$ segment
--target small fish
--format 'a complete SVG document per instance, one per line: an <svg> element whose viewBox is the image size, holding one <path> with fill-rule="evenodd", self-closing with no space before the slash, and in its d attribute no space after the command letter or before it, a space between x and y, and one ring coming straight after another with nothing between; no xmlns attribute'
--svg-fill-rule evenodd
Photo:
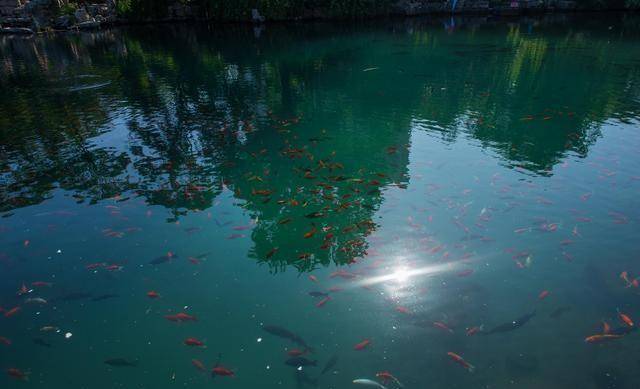
<svg viewBox="0 0 640 389"><path fill-rule="evenodd" d="M303 237L306 239L313 237L317 231L316 227L314 225L311 230L305 233L304 233Z"/></svg>
<svg viewBox="0 0 640 389"><path fill-rule="evenodd" d="M367 339L364 340L354 345L353 349L356 350L362 350L366 348L371 344L371 340Z"/></svg>
<svg viewBox="0 0 640 389"><path fill-rule="evenodd" d="M294 348L295 349L292 349L287 352L287 355L294 357L301 356L307 353L309 351L307 350L302 350Z"/></svg>
<svg viewBox="0 0 640 389"><path fill-rule="evenodd" d="M176 322L197 321L196 317L183 312L173 315L166 315L165 318L166 319L170 321Z"/></svg>
<svg viewBox="0 0 640 389"><path fill-rule="evenodd" d="M16 368L8 368L6 371L9 376L15 379L26 381L28 381L28 373L26 373Z"/></svg>
<svg viewBox="0 0 640 389"><path fill-rule="evenodd" d="M379 69L379 67L369 67L371 68L366 68L361 71L366 72L367 72Z"/></svg>
<svg viewBox="0 0 640 389"><path fill-rule="evenodd" d="M186 339L185 339L183 343L188 346L195 347L201 347L206 348L206 345L201 341L195 338L191 337Z"/></svg>
<svg viewBox="0 0 640 389"><path fill-rule="evenodd" d="M9 318L13 316L14 316L21 311L21 308L19 306L8 310L4 313L4 317Z"/></svg>
<svg viewBox="0 0 640 389"><path fill-rule="evenodd" d="M146 293L147 297L154 299L159 298L160 296L160 294L155 291L152 290Z"/></svg>
<svg viewBox="0 0 640 389"><path fill-rule="evenodd" d="M272 257L276 254L279 249L278 247L274 247L266 254L266 258L268 259Z"/></svg>
<svg viewBox="0 0 640 389"><path fill-rule="evenodd" d="M324 306L325 304L331 300L331 297L327 296L317 303L316 306L317 307L319 308Z"/></svg>
<svg viewBox="0 0 640 389"><path fill-rule="evenodd" d="M466 334L468 336L472 336L484 330L484 325L480 325L482 326L475 326L467 329Z"/></svg>
<svg viewBox="0 0 640 389"><path fill-rule="evenodd" d="M437 322L433 322L433 326L440 329L447 331L451 333L454 333L453 329L452 329L444 323L443 322L435 321Z"/></svg>
<svg viewBox="0 0 640 389"><path fill-rule="evenodd" d="M8 346L12 344L12 341L9 339L5 337L0 336L0 343Z"/></svg>
<svg viewBox="0 0 640 389"><path fill-rule="evenodd" d="M354 384L373 387L380 389L387 389L385 386L375 381L368 379L356 379L351 382Z"/></svg>
<svg viewBox="0 0 640 389"><path fill-rule="evenodd" d="M623 313L618 310L618 315L621 321L623 321L627 326L632 327L634 326L634 324L631 318L627 315Z"/></svg>
<svg viewBox="0 0 640 389"><path fill-rule="evenodd" d="M113 359L108 359L104 361L104 363L110 366L117 367L137 367L138 365L138 361L130 361L123 358L111 358Z"/></svg>
<svg viewBox="0 0 640 389"><path fill-rule="evenodd" d="M313 275L309 275L308 278L313 282L318 283L318 281L317 277L316 277Z"/></svg>
<svg viewBox="0 0 640 389"><path fill-rule="evenodd" d="M550 293L548 290L545 290L543 291L539 294L538 299L541 300L545 299Z"/></svg>
<svg viewBox="0 0 640 389"><path fill-rule="evenodd" d="M293 357L286 360L284 364L295 367L308 366L317 366L317 361L315 360L310 360L304 357L299 356L297 357Z"/></svg>
<svg viewBox="0 0 640 389"><path fill-rule="evenodd" d="M212 369L212 376L222 376L233 377L235 376L234 372L227 368L219 365Z"/></svg>
<svg viewBox="0 0 640 389"><path fill-rule="evenodd" d="M606 334L596 334L598 335L593 335L586 338L585 337L585 342L590 343L601 343L601 342L613 340L618 339L622 337L622 335Z"/></svg>
<svg viewBox="0 0 640 389"><path fill-rule="evenodd" d="M387 371L382 371L384 372L380 372L376 373L376 377L382 380L384 384L387 384L387 382L392 381L396 384L398 388L404 388L403 384L394 376L389 372Z"/></svg>
<svg viewBox="0 0 640 389"><path fill-rule="evenodd" d="M461 356L453 352L447 352L447 354L452 360L456 362L462 366L470 372L473 372L475 369L475 367L469 363L464 360Z"/></svg>
<svg viewBox="0 0 640 389"><path fill-rule="evenodd" d="M193 366L195 366L198 370L202 371L206 371L206 369L203 363L200 361L196 359L192 359L191 361Z"/></svg>
<svg viewBox="0 0 640 389"><path fill-rule="evenodd" d="M42 332L55 332L59 331L59 328L54 326L43 326L45 327L41 327L40 330Z"/></svg>

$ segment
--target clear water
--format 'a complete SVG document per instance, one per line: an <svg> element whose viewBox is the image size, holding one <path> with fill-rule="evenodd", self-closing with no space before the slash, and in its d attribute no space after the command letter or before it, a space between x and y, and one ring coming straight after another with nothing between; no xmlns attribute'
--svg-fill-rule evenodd
<svg viewBox="0 0 640 389"><path fill-rule="evenodd" d="M640 322L638 234L640 179L640 19L634 16L580 16L496 21L472 19L374 21L357 25L275 25L266 27L163 25L29 38L0 38L0 304L6 311L19 306L21 311L0 318L0 335L12 342L0 345L0 368L19 368L30 380L0 377L2 388L167 388L171 387L282 388L348 388L356 378L376 379L377 372L389 371L408 388L640 388L640 337L618 317L617 309ZM265 331L262 325L279 325L296 334L315 350L303 356L319 365L298 368L284 364L295 343ZM586 343L585 337L603 333L603 320L625 336L600 344ZM491 333L491 329L532 313L536 314L511 331ZM198 321L172 322L164 317L182 312L196 316ZM236 377L210 376L217 363L233 371ZM446 353L454 352L476 367L473 374ZM104 362L119 357L137 366L113 366ZM183 345L190 336L205 342L206 348ZM331 300L311 297L311 291L328 292ZM338 356L335 366L320 374L332 356ZM353 348L367 338L371 343L361 351ZM469 337L466 329L482 326L483 330ZM192 365L192 358L203 362L204 372ZM629 286L619 275L627 270Z"/></svg>

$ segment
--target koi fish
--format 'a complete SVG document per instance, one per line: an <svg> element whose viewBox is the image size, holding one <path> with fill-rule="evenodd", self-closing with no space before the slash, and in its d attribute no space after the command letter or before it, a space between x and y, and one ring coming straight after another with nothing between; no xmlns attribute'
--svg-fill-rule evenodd
<svg viewBox="0 0 640 389"><path fill-rule="evenodd" d="M609 324L608 323L603 321L603 334L609 334L611 332L611 328Z"/></svg>
<svg viewBox="0 0 640 389"><path fill-rule="evenodd" d="M472 336L478 333L479 332L483 331L484 327L484 325L480 325L482 326L475 326L467 329L466 334L468 336Z"/></svg>
<svg viewBox="0 0 640 389"><path fill-rule="evenodd" d="M310 238L315 235L315 234L317 231L316 227L314 225L311 230L305 233L304 233L303 237L306 239Z"/></svg>
<svg viewBox="0 0 640 389"><path fill-rule="evenodd" d="M31 283L31 286L36 287L51 287L53 284L49 282L37 281Z"/></svg>
<svg viewBox="0 0 640 389"><path fill-rule="evenodd" d="M451 333L454 333L453 329L452 329L442 322L436 321L437 322L433 322L433 326L440 329L447 331Z"/></svg>
<svg viewBox="0 0 640 389"><path fill-rule="evenodd" d="M309 351L307 350L294 349L296 348L289 350L287 353L287 355L294 357L300 356L305 354Z"/></svg>
<svg viewBox="0 0 640 389"><path fill-rule="evenodd" d="M233 377L235 376L234 372L229 369L222 366L217 366L212 369L212 375L213 377L218 376L222 376Z"/></svg>
<svg viewBox="0 0 640 389"><path fill-rule="evenodd" d="M272 257L272 256L276 254L279 249L278 247L274 247L266 254L266 258L268 259Z"/></svg>
<svg viewBox="0 0 640 389"><path fill-rule="evenodd" d="M198 370L202 371L206 371L206 369L203 363L200 361L196 359L192 359L191 361L192 365L196 367Z"/></svg>
<svg viewBox="0 0 640 389"><path fill-rule="evenodd" d="M11 377L20 380L28 381L28 373L23 372L20 370L16 368L11 368L7 369L7 374Z"/></svg>
<svg viewBox="0 0 640 389"><path fill-rule="evenodd" d="M316 306L317 307L319 308L324 306L327 302L331 300L331 297L329 296L327 296L317 303Z"/></svg>
<svg viewBox="0 0 640 389"><path fill-rule="evenodd" d="M621 271L620 278L625 282L626 286L627 287L628 287L632 286L632 282L630 281L628 277L628 273L627 271L623 271L622 273Z"/></svg>
<svg viewBox="0 0 640 389"><path fill-rule="evenodd" d="M475 369L475 367L469 363L464 360L461 356L455 353L451 352L447 352L447 354L452 360L456 362L462 366L470 372L473 372Z"/></svg>
<svg viewBox="0 0 640 389"><path fill-rule="evenodd" d="M205 348L206 347L204 343L196 338L191 337L186 339L185 339L183 343L188 346L195 347L201 347Z"/></svg>
<svg viewBox="0 0 640 389"><path fill-rule="evenodd" d="M392 381L396 383L396 384L399 388L403 388L404 387L399 380L395 377L389 372L387 371L382 371L384 372L380 372L376 373L376 377L381 379L385 385L388 381Z"/></svg>
<svg viewBox="0 0 640 389"><path fill-rule="evenodd" d="M366 339L359 343L358 343L354 346L354 350L362 350L368 347L371 343L372 342L368 339Z"/></svg>
<svg viewBox="0 0 640 389"><path fill-rule="evenodd" d="M398 306L394 309L398 312L405 314L411 314L411 311L407 308L403 306Z"/></svg>
<svg viewBox="0 0 640 389"><path fill-rule="evenodd" d="M152 290L152 291L147 292L147 297L154 299L159 298L160 296L157 292Z"/></svg>
<svg viewBox="0 0 640 389"><path fill-rule="evenodd" d="M590 343L600 343L606 341L614 340L622 337L622 335L606 334L596 334L598 335L587 336L589 337L585 338L585 342Z"/></svg>
<svg viewBox="0 0 640 389"><path fill-rule="evenodd" d="M165 316L166 319L170 321L177 322L194 321L198 321L196 317L182 312L175 315L169 315Z"/></svg>
<svg viewBox="0 0 640 389"><path fill-rule="evenodd" d="M548 290L544 290L539 294L538 299L541 300L545 299L550 293Z"/></svg>
<svg viewBox="0 0 640 389"><path fill-rule="evenodd" d="M11 340L8 339L8 338L0 336L0 343L1 343L8 346L12 344Z"/></svg>
<svg viewBox="0 0 640 389"><path fill-rule="evenodd" d="M623 313L618 310L618 314L619 318L628 326L633 328L634 324L630 317L627 315Z"/></svg>
<svg viewBox="0 0 640 389"><path fill-rule="evenodd" d="M318 281L317 277L316 277L313 275L309 275L308 278L313 282L317 283Z"/></svg>
<svg viewBox="0 0 640 389"><path fill-rule="evenodd" d="M458 278L459 277L466 277L474 273L474 270L472 269L467 269L457 273Z"/></svg>
<svg viewBox="0 0 640 389"><path fill-rule="evenodd" d="M21 309L19 306L6 311L4 314L4 317L8 318L16 315Z"/></svg>

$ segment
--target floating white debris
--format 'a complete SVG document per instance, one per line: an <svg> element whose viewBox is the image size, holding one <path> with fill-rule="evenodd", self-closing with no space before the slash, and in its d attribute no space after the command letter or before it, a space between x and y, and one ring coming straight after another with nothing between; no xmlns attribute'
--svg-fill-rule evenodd
<svg viewBox="0 0 640 389"><path fill-rule="evenodd" d="M65 338L68 339L72 337L74 335L70 332L66 332L68 333L65 333Z"/></svg>
<svg viewBox="0 0 640 389"><path fill-rule="evenodd" d="M262 342L262 338L257 338L257 342L259 343Z"/></svg>

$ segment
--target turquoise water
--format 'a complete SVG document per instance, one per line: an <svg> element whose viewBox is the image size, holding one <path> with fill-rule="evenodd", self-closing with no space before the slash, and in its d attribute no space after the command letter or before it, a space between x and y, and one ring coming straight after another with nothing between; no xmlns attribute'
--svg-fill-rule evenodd
<svg viewBox="0 0 640 389"><path fill-rule="evenodd" d="M410 19L357 24L270 25L265 27L164 25L28 38L0 38L0 298L0 368L10 373L0 378L3 388L165 388L174 387L279 388L349 388L355 379L377 380L376 373L388 371L408 388L640 388L640 335L616 311L640 322L638 226L640 219L640 21L637 16L591 16L574 18L488 20L476 19ZM584 341L588 336L604 334L603 321L610 325L609 339L599 344ZM214 366L228 368L235 376L211 375ZM294 348L305 352L303 359L286 362ZM476 368L455 361L448 353L454 353ZM207 347L183 344L194 337ZM181 312L196 320L174 319Z"/></svg>

